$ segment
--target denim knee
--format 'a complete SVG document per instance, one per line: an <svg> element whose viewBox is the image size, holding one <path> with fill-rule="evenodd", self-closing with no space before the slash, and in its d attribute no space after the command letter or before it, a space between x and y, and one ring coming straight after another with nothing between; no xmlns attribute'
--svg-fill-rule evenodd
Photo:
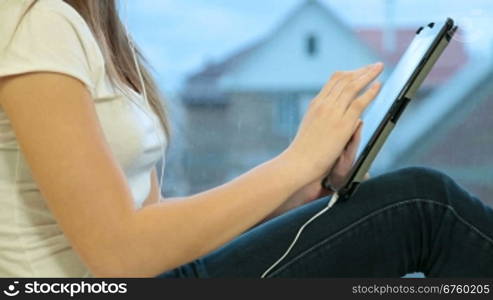
<svg viewBox="0 0 493 300"><path fill-rule="evenodd" d="M402 197L432 200L436 202L440 202L445 205L457 208L469 205L470 200L477 200L449 176L441 171L432 168L424 167L406 167L387 174L395 179L401 182L394 184L394 189L399 189L403 193L408 193Z"/></svg>
<svg viewBox="0 0 493 300"><path fill-rule="evenodd" d="M388 204L390 202L396 202L415 199L431 200L441 202L446 205L452 205L450 194L456 193L457 187L456 183L449 177L445 174L437 170L425 167L406 167L380 175L369 180L361 185L360 189L362 194L373 195L375 199L380 199Z"/></svg>

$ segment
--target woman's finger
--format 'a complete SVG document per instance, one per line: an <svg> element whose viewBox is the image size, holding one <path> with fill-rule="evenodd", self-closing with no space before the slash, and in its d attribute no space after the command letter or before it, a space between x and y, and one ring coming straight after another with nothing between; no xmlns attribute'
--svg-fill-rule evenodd
<svg viewBox="0 0 493 300"><path fill-rule="evenodd" d="M343 175L347 174L351 168L355 158L356 152L358 148L361 138L361 128L362 121L358 122L358 126L342 154L338 163L339 167L338 166L339 171L342 171Z"/></svg>
<svg viewBox="0 0 493 300"><path fill-rule="evenodd" d="M351 169L354 161L355 155L361 139L361 135L362 121L360 121L356 130L347 145L344 151L338 159L334 166L330 172L330 180L334 187L339 188L340 184L341 185Z"/></svg>
<svg viewBox="0 0 493 300"><path fill-rule="evenodd" d="M377 96L379 92L382 84L378 81L376 81L360 96L356 98L353 102L351 102L346 111L345 114L352 119L358 120L361 115L371 102Z"/></svg>
<svg viewBox="0 0 493 300"><path fill-rule="evenodd" d="M343 94L344 95L347 90L354 91L356 92L353 97L357 96L356 95L365 85L358 88L358 83L369 76L375 78L380 72L382 68L383 64L381 63L378 63L367 66L366 68L358 70L357 72L352 72L346 77L344 81L339 81L339 83L335 86L331 95L333 97L335 97L337 103ZM369 80L367 84L370 82Z"/></svg>
<svg viewBox="0 0 493 300"><path fill-rule="evenodd" d="M343 71L335 72L326 87L324 87L322 94L323 97L329 97L332 99L337 99L347 85L353 80L360 77L364 74L369 72L376 64L371 64L352 71Z"/></svg>
<svg viewBox="0 0 493 300"><path fill-rule="evenodd" d="M383 63L377 63L371 68L366 72L365 72L360 76L347 84L346 88L342 91L341 95L337 98L336 102L337 102L341 105L345 111L349 105L357 97L359 93L380 75L383 70Z"/></svg>
<svg viewBox="0 0 493 300"><path fill-rule="evenodd" d="M352 164L355 158L355 156L361 140L362 131L363 121L360 121L357 128L350 141L345 152Z"/></svg>

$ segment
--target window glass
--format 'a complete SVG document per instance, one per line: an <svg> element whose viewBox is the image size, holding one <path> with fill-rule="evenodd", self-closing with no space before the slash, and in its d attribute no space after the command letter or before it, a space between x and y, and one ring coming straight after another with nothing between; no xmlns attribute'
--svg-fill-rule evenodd
<svg viewBox="0 0 493 300"><path fill-rule="evenodd" d="M431 1L354 0L350 1L327 0L309 1L302 0L244 1L209 0L174 0L162 1L128 1L127 15L130 29L155 71L158 83L166 96L174 129L174 133L166 163L164 195L169 196L187 195L205 190L226 182L278 154L289 145L310 101L334 71L354 69L378 61L384 61L387 69L381 78L384 82L413 38L418 27L451 16L459 26L459 30L405 112L372 167L373 176L398 168L414 165L428 166L445 172L483 200L493 204L493 136L488 130L493 127L493 76L492 1L437 0Z"/></svg>

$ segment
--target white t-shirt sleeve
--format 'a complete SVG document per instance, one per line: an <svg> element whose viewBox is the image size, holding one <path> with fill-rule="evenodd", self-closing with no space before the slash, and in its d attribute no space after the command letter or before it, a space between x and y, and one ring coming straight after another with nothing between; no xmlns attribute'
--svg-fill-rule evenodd
<svg viewBox="0 0 493 300"><path fill-rule="evenodd" d="M52 11L34 6L32 10L23 18L17 30L11 35L11 39L4 39L3 44L0 48L0 77L33 72L53 72L65 74L80 80L92 91L93 87L92 72L89 59L90 55L87 48L87 34L80 29L80 24L57 11ZM20 19L10 20L18 23Z"/></svg>

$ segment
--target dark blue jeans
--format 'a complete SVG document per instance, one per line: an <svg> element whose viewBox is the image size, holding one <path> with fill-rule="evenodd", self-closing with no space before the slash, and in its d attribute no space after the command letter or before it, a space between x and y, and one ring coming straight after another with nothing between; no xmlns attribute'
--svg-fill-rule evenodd
<svg viewBox="0 0 493 300"><path fill-rule="evenodd" d="M287 258L270 273L269 277L400 277L408 273L421 272L430 277L493 277L493 210L464 190L447 176L435 170L413 167L387 173L364 182L349 201L339 203L308 226ZM327 204L328 198L322 198L254 228L209 255L159 276L161 278L247 278L258 277L283 254L301 225Z"/></svg>

